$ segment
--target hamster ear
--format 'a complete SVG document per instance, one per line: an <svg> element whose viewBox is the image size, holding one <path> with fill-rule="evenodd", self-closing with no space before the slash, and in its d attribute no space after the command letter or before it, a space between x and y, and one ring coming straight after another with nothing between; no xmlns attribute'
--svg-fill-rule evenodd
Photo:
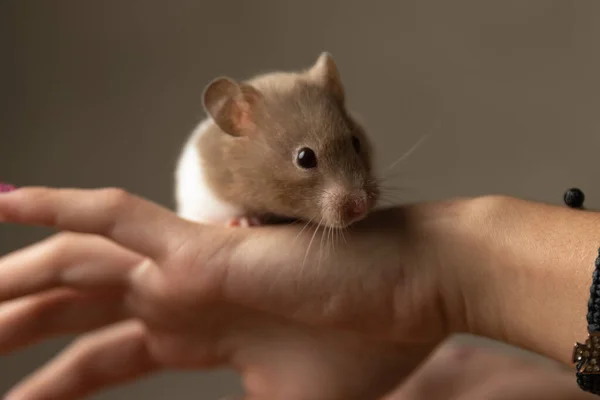
<svg viewBox="0 0 600 400"><path fill-rule="evenodd" d="M203 105L206 111L215 122L224 132L233 136L251 136L256 130L256 106L261 97L260 91L247 84L239 83L227 77L220 77L210 82L204 91L203 96Z"/></svg>
<svg viewBox="0 0 600 400"><path fill-rule="evenodd" d="M314 64L308 71L309 76L317 83L325 86L342 105L345 100L345 93L338 69L334 60L331 54L327 52L322 52Z"/></svg>

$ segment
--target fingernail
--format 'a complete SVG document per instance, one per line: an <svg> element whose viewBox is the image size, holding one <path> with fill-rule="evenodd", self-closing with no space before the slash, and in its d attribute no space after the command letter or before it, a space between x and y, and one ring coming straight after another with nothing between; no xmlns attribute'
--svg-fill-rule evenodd
<svg viewBox="0 0 600 400"><path fill-rule="evenodd" d="M0 182L0 193L5 193L14 191L17 188L13 185L9 184Z"/></svg>

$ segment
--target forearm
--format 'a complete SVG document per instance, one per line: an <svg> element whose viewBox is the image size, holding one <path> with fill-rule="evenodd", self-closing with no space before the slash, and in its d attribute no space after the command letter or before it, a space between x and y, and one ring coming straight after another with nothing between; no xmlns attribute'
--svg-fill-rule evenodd
<svg viewBox="0 0 600 400"><path fill-rule="evenodd" d="M465 328L470 332L500 340L569 363L574 342L585 339L587 304L594 262L600 242L600 213L577 211L566 208L505 197L485 197L465 202L471 207L465 213L465 226L472 226L471 232L465 232L467 239L461 253L452 258L459 273L459 283L464 301Z"/></svg>
<svg viewBox="0 0 600 400"><path fill-rule="evenodd" d="M314 324L352 329L405 341L436 341L453 332L468 332L500 340L565 362L569 361L573 342L585 339L587 303L594 261L600 241L600 214L547 205L510 198L491 197L416 204L378 211L340 237L300 226L274 227L236 231L239 244L225 263L231 266L227 271L223 294L233 301ZM248 273L261 285L248 285Z"/></svg>

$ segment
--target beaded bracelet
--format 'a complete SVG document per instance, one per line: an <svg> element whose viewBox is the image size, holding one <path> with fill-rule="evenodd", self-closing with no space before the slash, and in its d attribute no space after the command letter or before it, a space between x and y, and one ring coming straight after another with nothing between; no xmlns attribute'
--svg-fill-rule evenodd
<svg viewBox="0 0 600 400"><path fill-rule="evenodd" d="M588 337L584 343L576 343L573 348L572 361L576 369L576 380L579 387L584 391L593 394L600 395L600 249L598 249L598 255L595 261L590 290L590 297L588 303L587 321ZM563 199L566 205L575 209L584 209L583 205L585 198L584 192L577 188L571 188L565 192Z"/></svg>

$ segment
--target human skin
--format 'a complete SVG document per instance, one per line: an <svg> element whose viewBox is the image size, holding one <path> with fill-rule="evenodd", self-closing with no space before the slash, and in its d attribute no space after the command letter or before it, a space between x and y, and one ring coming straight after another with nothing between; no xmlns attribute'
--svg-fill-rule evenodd
<svg viewBox="0 0 600 400"><path fill-rule="evenodd" d="M63 190L40 188L26 188L0 195L0 221L23 224L43 225L77 233L63 234L0 259L0 349L11 350L58 333L98 330L12 392L10 398L70 398L165 368L204 368L226 364L241 371L251 398L270 398L286 389L285 398L348 398L348 393L366 393L375 386L388 390L440 341L454 332L469 332L498 339L568 363L572 343L585 337L585 309L600 229L596 223L600 215L500 196L417 204L378 211L346 233L331 251L322 251L321 233L295 226L228 229L198 225L177 218L171 211L120 190ZM272 385L274 372L285 370L268 360L292 360L302 369L279 381L294 384ZM319 350L311 354L301 347L291 355L289 345L276 347L290 338ZM314 377L324 378L319 393L307 393L305 381L314 383ZM127 368L117 363L126 349L131 351ZM51 328L40 329L39 315ZM354 377L355 388L347 386L348 376ZM370 384L377 377L380 385Z"/></svg>
<svg viewBox="0 0 600 400"><path fill-rule="evenodd" d="M598 397L580 390L574 379L572 371L558 364L535 361L483 345L461 344L448 341L435 350L429 359L401 384L399 388L382 400L555 400L592 400Z"/></svg>

